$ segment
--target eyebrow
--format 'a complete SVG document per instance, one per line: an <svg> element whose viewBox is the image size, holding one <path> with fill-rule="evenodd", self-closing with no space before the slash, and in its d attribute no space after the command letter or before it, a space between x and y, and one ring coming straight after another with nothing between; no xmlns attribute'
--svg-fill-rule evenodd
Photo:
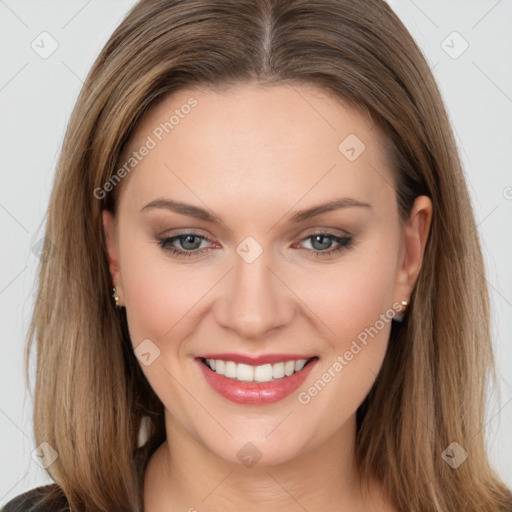
<svg viewBox="0 0 512 512"><path fill-rule="evenodd" d="M170 199L159 198L152 201L143 207L141 212L156 208L160 208L167 209L179 214L200 219L211 223L224 224L221 218L210 211L193 205ZM326 212L353 207L372 208L370 204L351 198L340 198L302 210L295 212L288 221L291 223L299 223Z"/></svg>

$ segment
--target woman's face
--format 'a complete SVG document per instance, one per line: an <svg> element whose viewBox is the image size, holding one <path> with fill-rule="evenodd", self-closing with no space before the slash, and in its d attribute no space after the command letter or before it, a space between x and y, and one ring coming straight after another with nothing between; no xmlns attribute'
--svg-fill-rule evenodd
<svg viewBox="0 0 512 512"><path fill-rule="evenodd" d="M284 462L318 446L334 436L349 436L355 425L355 413L376 379L385 355L393 314L401 308L397 304L409 298L420 268L432 207L427 197L418 198L408 224L400 225L392 173L380 132L371 120L310 86L280 86L266 88L246 84L223 91L191 89L173 93L146 114L126 150L120 167L126 163L116 220L104 212L111 273L127 315L131 339L143 372L166 409L167 434L185 438L225 460L248 464L249 459L265 465ZM294 361L309 360L303 369Z"/></svg>

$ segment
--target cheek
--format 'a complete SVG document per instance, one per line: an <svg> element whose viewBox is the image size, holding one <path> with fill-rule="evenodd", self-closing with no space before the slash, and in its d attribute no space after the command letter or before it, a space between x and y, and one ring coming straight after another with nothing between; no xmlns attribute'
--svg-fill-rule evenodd
<svg viewBox="0 0 512 512"><path fill-rule="evenodd" d="M346 346L364 330L374 325L385 312L391 315L394 283L396 274L397 248L394 244L395 240L383 236L370 242L341 257L338 263L330 265L318 265L315 271L305 272L290 277L290 282L294 283L294 291L304 303L320 320L325 327L326 338L336 351L344 351ZM380 321L378 325L382 330Z"/></svg>
<svg viewBox="0 0 512 512"><path fill-rule="evenodd" d="M189 334L198 302L208 289L207 284L198 278L198 272L192 271L193 265L180 264L171 261L160 248L152 243L139 243L138 247L127 248L129 256L124 257L122 269L128 327L133 348L135 348L145 340L151 340L158 349L158 356L155 348L152 344L140 345L145 346L154 360L140 366L150 385L167 409L190 429L195 429L190 419L194 412L194 405L178 383L191 377L185 374L188 366L184 365L186 354L183 349L186 344L181 342Z"/></svg>
<svg viewBox="0 0 512 512"><path fill-rule="evenodd" d="M380 369L386 353L392 322L393 285L395 278L397 247L393 244L398 241L391 236L377 240L365 249L346 257L339 265L316 272L315 276L302 281L301 293L308 305L329 329L320 367L314 380L299 390L298 400L310 414L326 414L329 410L341 423L355 412L370 390Z"/></svg>
<svg viewBox="0 0 512 512"><path fill-rule="evenodd" d="M127 317L133 345L147 338L158 341L163 341L167 336L172 335L172 330L187 314L207 290L207 283L201 282L197 277L197 272L192 272L193 265L181 264L171 261L160 248L151 241L137 244L128 244L125 248L125 256L122 263L123 288L125 296Z"/></svg>

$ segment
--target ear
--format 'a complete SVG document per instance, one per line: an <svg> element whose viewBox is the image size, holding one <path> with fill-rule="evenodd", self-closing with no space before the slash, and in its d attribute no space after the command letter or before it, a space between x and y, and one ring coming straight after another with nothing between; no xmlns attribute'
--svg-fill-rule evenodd
<svg viewBox="0 0 512 512"><path fill-rule="evenodd" d="M109 269L113 283L116 288L117 295L120 297L119 305L124 305L122 283L122 277L120 269L117 244L116 241L116 225L114 217L112 213L106 210L105 209L102 213L103 226L105 235L105 239L109 264Z"/></svg>
<svg viewBox="0 0 512 512"><path fill-rule="evenodd" d="M424 253L429 233L432 217L432 203L429 197L425 196L419 196L416 199L412 208L410 217L403 229L403 246L395 280L394 297L394 302L408 301L418 277L422 265Z"/></svg>

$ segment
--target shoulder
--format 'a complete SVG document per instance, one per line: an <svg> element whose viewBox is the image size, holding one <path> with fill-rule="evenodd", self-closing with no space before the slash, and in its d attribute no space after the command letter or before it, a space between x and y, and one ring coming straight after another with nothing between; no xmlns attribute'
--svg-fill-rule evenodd
<svg viewBox="0 0 512 512"><path fill-rule="evenodd" d="M66 498L60 487L56 484L48 484L50 485L41 486L28 491L14 498L1 508L0 512L68 512L68 503Z"/></svg>

